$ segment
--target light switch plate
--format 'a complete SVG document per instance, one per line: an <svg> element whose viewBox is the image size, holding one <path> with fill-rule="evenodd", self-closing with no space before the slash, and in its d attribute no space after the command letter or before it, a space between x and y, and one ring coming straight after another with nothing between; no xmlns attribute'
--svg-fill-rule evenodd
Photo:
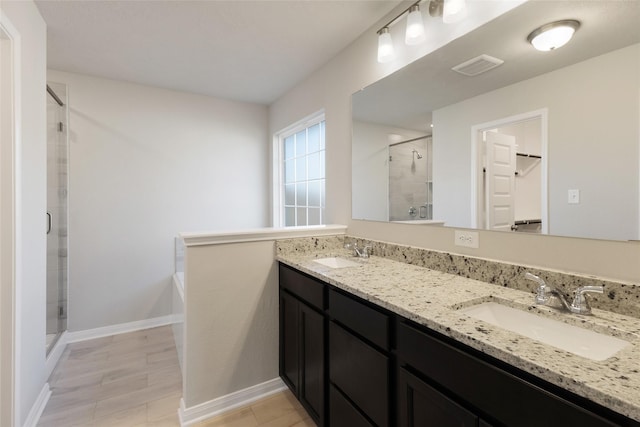
<svg viewBox="0 0 640 427"><path fill-rule="evenodd" d="M580 190L576 189L569 189L568 192L568 203L571 204L579 204L580 202Z"/></svg>
<svg viewBox="0 0 640 427"><path fill-rule="evenodd" d="M467 247L472 248L479 248L479 236L478 232L471 231L455 230L455 234L454 243L457 246Z"/></svg>

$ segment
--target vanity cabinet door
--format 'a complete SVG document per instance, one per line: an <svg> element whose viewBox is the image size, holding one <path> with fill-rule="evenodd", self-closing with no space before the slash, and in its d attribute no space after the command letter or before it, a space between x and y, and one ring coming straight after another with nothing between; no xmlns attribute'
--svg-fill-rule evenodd
<svg viewBox="0 0 640 427"><path fill-rule="evenodd" d="M302 303L300 303L299 317L301 334L300 357L300 371L301 377L299 395L300 400L310 413L311 417L317 420L323 419L324 414L325 366L324 357L324 316Z"/></svg>
<svg viewBox="0 0 640 427"><path fill-rule="evenodd" d="M284 381L295 395L298 395L300 371L299 367L300 339L299 322L298 318L299 314L299 301L285 291L280 293L280 374Z"/></svg>
<svg viewBox="0 0 640 427"><path fill-rule="evenodd" d="M322 426L324 422L325 410L325 385L326 381L325 370L325 319L323 314L317 311L286 291L280 290L280 376L288 386L317 424Z"/></svg>
<svg viewBox="0 0 640 427"><path fill-rule="evenodd" d="M398 403L399 427L476 427L478 422L478 417L444 395L401 367L398 377Z"/></svg>

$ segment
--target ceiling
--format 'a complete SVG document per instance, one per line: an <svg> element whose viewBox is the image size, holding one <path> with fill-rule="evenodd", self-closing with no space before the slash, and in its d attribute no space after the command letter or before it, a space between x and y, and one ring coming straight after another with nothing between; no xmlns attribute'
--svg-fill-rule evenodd
<svg viewBox="0 0 640 427"><path fill-rule="evenodd" d="M78 73L242 101L264 104L271 103L351 43L372 25L396 7L403 0L238 0L178 1L36 0L36 4L48 26L48 68Z"/></svg>

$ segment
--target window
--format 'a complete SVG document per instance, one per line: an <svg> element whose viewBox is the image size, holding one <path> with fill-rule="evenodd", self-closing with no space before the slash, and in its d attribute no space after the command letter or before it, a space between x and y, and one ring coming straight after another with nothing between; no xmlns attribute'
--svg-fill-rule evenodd
<svg viewBox="0 0 640 427"><path fill-rule="evenodd" d="M279 217L274 221L276 225L285 226L296 226L319 225L324 223L325 203L325 122L323 113L310 117L276 135L278 156L279 184L276 193L277 208L273 212Z"/></svg>

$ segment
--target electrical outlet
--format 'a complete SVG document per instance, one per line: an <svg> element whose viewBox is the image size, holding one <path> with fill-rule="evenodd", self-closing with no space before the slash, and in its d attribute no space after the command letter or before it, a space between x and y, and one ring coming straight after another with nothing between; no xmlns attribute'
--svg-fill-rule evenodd
<svg viewBox="0 0 640 427"><path fill-rule="evenodd" d="M478 232L470 231L455 230L454 245L459 246L473 248L479 248L479 236Z"/></svg>
<svg viewBox="0 0 640 427"><path fill-rule="evenodd" d="M579 204L580 202L580 190L576 189L569 189L568 192L568 203L571 204Z"/></svg>

